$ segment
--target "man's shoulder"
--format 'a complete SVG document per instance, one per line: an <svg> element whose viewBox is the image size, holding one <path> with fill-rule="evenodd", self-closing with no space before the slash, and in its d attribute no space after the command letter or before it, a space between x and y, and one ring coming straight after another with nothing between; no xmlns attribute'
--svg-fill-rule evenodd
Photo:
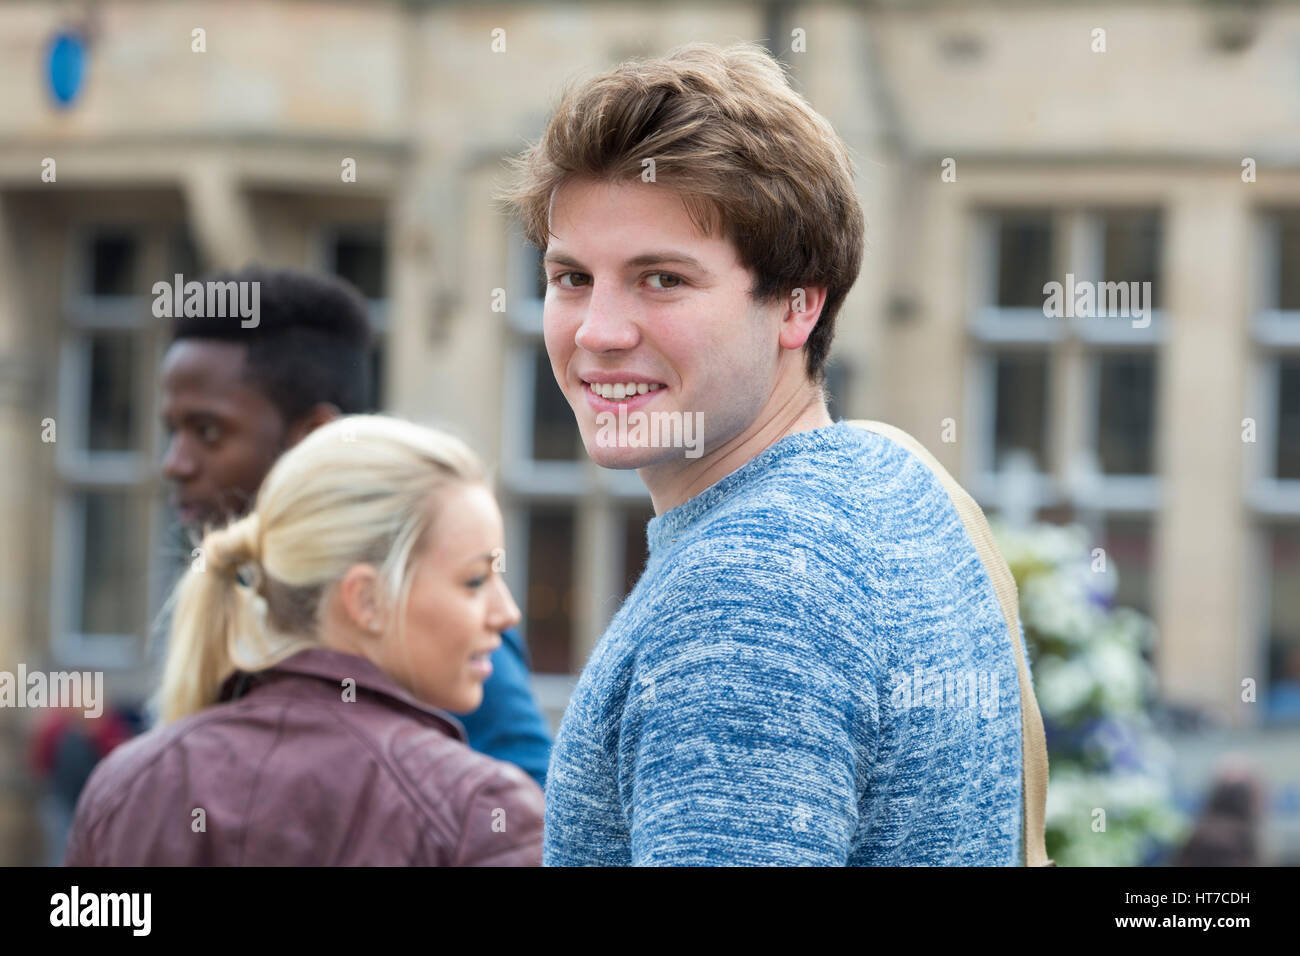
<svg viewBox="0 0 1300 956"><path fill-rule="evenodd" d="M874 520L891 521L923 499L942 505L944 472L923 445L907 432L884 423L863 420L838 422L833 426L817 431L817 439L799 443L797 453L775 455L742 494L723 499L703 524L714 536L761 527L765 536L778 539L817 529L822 533L867 534Z"/></svg>

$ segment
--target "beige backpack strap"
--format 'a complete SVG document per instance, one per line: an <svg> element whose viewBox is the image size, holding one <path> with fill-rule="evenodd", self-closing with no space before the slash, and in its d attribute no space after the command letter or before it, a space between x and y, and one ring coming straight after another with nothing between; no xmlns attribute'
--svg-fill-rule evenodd
<svg viewBox="0 0 1300 956"><path fill-rule="evenodd" d="M1017 668L1021 703L1023 766L1023 846L1025 866L1055 866L1055 862L1047 859L1044 834L1048 763L1043 724L1022 650L1019 625L1017 587L1008 565L996 546L986 518L976 502L917 440L897 427L885 423L865 420L854 420L847 423L885 436L915 455L938 478L951 499L996 591L1011 640Z"/></svg>

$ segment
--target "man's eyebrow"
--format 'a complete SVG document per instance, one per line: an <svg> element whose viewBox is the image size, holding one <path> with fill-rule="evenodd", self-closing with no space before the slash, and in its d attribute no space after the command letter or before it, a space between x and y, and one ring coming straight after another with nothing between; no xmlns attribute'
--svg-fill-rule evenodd
<svg viewBox="0 0 1300 956"><path fill-rule="evenodd" d="M222 416L217 412L204 409L198 410L188 410L176 416L181 425L189 425L211 421L222 422ZM168 417L165 412L160 412L160 418L164 425L168 422Z"/></svg>
<svg viewBox="0 0 1300 956"><path fill-rule="evenodd" d="M672 250L664 250L644 253L625 261L625 267L638 267L668 263L679 263L690 266L706 274L712 273L695 258L685 253ZM543 262L583 269L582 264L576 259L566 254L557 252L547 252Z"/></svg>

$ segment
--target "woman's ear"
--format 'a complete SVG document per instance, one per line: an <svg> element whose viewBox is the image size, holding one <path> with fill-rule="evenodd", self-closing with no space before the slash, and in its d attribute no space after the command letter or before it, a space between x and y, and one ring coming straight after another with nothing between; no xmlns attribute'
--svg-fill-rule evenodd
<svg viewBox="0 0 1300 956"><path fill-rule="evenodd" d="M378 638L382 633L384 626L383 609L380 597L380 584L378 571L370 564L356 564L349 568L337 586L341 605L349 621L365 635Z"/></svg>

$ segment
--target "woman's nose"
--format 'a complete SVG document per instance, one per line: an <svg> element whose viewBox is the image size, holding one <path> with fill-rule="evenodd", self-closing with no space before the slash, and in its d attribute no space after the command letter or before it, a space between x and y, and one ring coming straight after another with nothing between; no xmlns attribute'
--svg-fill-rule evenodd
<svg viewBox="0 0 1300 956"><path fill-rule="evenodd" d="M500 624L499 630L506 630L518 626L522 619L522 615L503 579L499 579L500 583L500 591L501 599L496 607L497 619Z"/></svg>

